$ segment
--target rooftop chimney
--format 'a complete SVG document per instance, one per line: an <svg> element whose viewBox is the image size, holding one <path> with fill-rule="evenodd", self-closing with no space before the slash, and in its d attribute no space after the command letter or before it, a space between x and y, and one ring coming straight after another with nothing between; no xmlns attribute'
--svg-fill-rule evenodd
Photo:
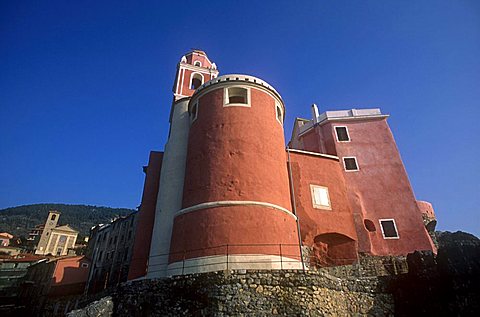
<svg viewBox="0 0 480 317"><path fill-rule="evenodd" d="M313 122L314 124L318 123L319 112L318 108L316 104L312 104L312 110Z"/></svg>

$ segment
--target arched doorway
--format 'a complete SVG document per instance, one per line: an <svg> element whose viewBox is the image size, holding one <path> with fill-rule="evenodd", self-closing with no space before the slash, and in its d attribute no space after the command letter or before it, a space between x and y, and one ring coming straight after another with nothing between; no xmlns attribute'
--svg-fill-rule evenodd
<svg viewBox="0 0 480 317"><path fill-rule="evenodd" d="M356 241L342 234L336 233L324 233L326 234L321 234L315 237L313 247L313 253L311 259L311 265L315 267L322 267L344 265L353 264L357 259L357 245Z"/></svg>

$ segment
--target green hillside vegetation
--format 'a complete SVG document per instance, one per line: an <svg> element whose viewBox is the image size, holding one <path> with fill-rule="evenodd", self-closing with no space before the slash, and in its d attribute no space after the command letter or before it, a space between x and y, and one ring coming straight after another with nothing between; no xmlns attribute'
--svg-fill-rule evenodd
<svg viewBox="0 0 480 317"><path fill-rule="evenodd" d="M80 231L79 235L83 237L88 235L91 227L100 223L108 223L115 217L127 215L135 211L134 209L101 207L96 206L82 205L50 204L34 204L32 205L26 205L8 208L0 210L0 232L8 232L16 236L22 236L27 237L31 229L39 224L44 224L48 215L48 211L55 210L61 212L58 225L63 225L67 224L76 230Z"/></svg>

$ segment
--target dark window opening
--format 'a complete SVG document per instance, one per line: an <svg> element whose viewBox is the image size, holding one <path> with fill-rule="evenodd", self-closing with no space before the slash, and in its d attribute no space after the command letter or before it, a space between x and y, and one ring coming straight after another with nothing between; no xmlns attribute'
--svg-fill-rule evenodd
<svg viewBox="0 0 480 317"><path fill-rule="evenodd" d="M51 217L51 219L52 221L56 219L56 214L53 214Z"/></svg>
<svg viewBox="0 0 480 317"><path fill-rule="evenodd" d="M201 62L199 61L195 61L194 66L196 66L200 67L201 66Z"/></svg>
<svg viewBox="0 0 480 317"><path fill-rule="evenodd" d="M381 220L380 222L383 230L383 234L385 238L398 238L398 234L393 220Z"/></svg>
<svg viewBox="0 0 480 317"><path fill-rule="evenodd" d="M348 133L346 127L335 127L336 132L337 136L337 140L340 141L350 141Z"/></svg>
<svg viewBox="0 0 480 317"><path fill-rule="evenodd" d="M247 94L248 92L246 88L242 88L234 87L232 88L228 88L228 102L229 104L238 103L243 104L247 104Z"/></svg>
<svg viewBox="0 0 480 317"><path fill-rule="evenodd" d="M366 219L364 221L365 228L370 232L375 232L376 230L374 223L370 220Z"/></svg>
<svg viewBox="0 0 480 317"><path fill-rule="evenodd" d="M201 75L199 74L194 74L192 78L191 83L190 89L194 90L201 86L203 82L203 79Z"/></svg>
<svg viewBox="0 0 480 317"><path fill-rule="evenodd" d="M276 110L277 120L281 122L282 124L282 112L280 107L278 106L276 106Z"/></svg>
<svg viewBox="0 0 480 317"><path fill-rule="evenodd" d="M356 158L344 158L345 169L348 170L358 170L358 168Z"/></svg>
<svg viewBox="0 0 480 317"><path fill-rule="evenodd" d="M192 121L196 119L197 117L198 108L197 110L197 105L196 103L192 106L191 113L191 119Z"/></svg>

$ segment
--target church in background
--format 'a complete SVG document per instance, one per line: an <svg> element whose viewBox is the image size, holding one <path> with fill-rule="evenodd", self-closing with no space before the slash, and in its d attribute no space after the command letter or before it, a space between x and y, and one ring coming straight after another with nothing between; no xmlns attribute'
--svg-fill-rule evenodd
<svg viewBox="0 0 480 317"><path fill-rule="evenodd" d="M58 221L61 213L57 211L50 211L44 226L37 226L34 230L39 238L38 243L35 248L35 254L40 255L44 255L63 256L69 254L69 250L72 250L70 255L75 255L74 248L77 238L79 232L73 229L68 225L57 226ZM30 239L35 236L31 234Z"/></svg>

